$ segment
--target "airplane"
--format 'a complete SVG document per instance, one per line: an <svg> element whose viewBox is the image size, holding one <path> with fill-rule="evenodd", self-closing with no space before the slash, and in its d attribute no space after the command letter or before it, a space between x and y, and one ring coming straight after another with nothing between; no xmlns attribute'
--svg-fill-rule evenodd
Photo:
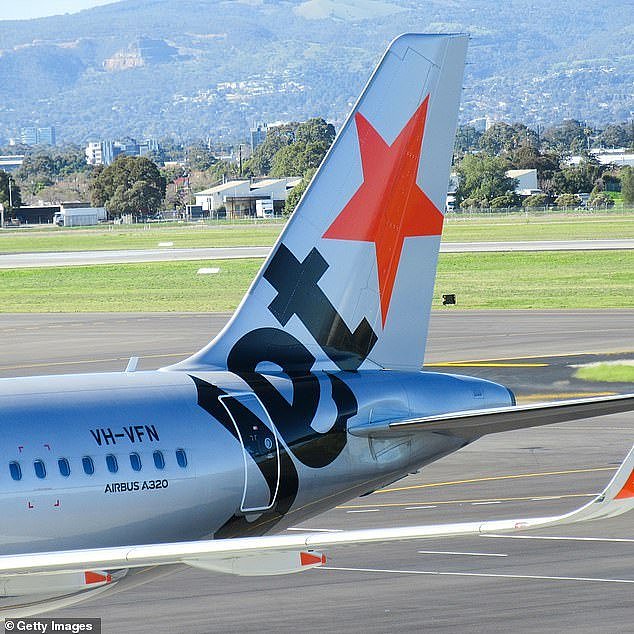
<svg viewBox="0 0 634 634"><path fill-rule="evenodd" d="M238 575L271 575L297 572L323 565L328 548L350 544L524 530L614 516L634 508L634 455L631 451L604 492L580 509L560 516L320 533L286 533L282 531L351 499L386 486L487 434L634 410L634 394L518 406L509 388L479 378L422 371L468 36L462 34L440 35L404 34L391 42L273 249L229 323L209 345L183 361L156 371L136 371L132 362L124 372L0 379L0 608L2 616L30 616L143 583L180 565Z"/></svg>

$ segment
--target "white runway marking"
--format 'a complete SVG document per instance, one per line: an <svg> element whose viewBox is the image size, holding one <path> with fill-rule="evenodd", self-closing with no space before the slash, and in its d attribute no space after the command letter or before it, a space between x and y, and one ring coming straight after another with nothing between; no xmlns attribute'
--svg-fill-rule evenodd
<svg viewBox="0 0 634 634"><path fill-rule="evenodd" d="M454 555L472 556L493 557L507 557L509 554L495 553L469 552L449 551L435 551L419 550L417 554L431 554Z"/></svg>
<svg viewBox="0 0 634 634"><path fill-rule="evenodd" d="M327 533L342 532L343 529L336 529L314 528L291 527L286 529L287 531L310 532L323 532Z"/></svg>
<svg viewBox="0 0 634 634"><path fill-rule="evenodd" d="M569 426L563 426L559 427L555 425L551 426L550 429L557 429L561 431L582 431L586 432L592 428L592 424L588 424L587 426L579 426L575 427ZM622 432L632 432L631 428L615 427L601 426L601 432L607 431Z"/></svg>
<svg viewBox="0 0 634 634"><path fill-rule="evenodd" d="M634 539L630 538L613 538L591 537L580 537L558 536L544 536L522 535L512 535L490 534L481 534L480 537L493 538L516 539L548 540L559 541L586 541L595 542L634 543Z"/></svg>
<svg viewBox="0 0 634 634"><path fill-rule="evenodd" d="M495 500L493 501L474 502L471 504L475 506L478 505L488 505L499 504L503 503L499 500Z"/></svg>
<svg viewBox="0 0 634 634"><path fill-rule="evenodd" d="M89 251L18 253L8 253L0 255L0 268L19 268L149 262L219 259L263 258L268 256L271 250L270 246L243 246L239 247L184 247L180 248L168 247ZM527 241L489 242L443 242L440 246L440 253L495 252L524 251L633 250L634 246L634 239L593 239L587 240Z"/></svg>
<svg viewBox="0 0 634 634"><path fill-rule="evenodd" d="M433 501L434 505L472 504L485 503L498 503L525 501L534 501L555 500L571 498L588 497L594 498L598 495L596 493L578 494L564 494L557 496L527 497L512 497L496 499L461 499L455 500ZM411 507L414 503L410 502L406 503L395 502L393 503L379 503L375 505L372 510L377 511L383 508L404 508ZM358 504L345 504L334 508L340 510L365 508L366 505ZM9 368L0 366L0 371Z"/></svg>
<svg viewBox="0 0 634 634"><path fill-rule="evenodd" d="M432 509L437 508L437 506L435 505L424 505L422 506L414 506L406 507L405 510L413 510Z"/></svg>
<svg viewBox="0 0 634 634"><path fill-rule="evenodd" d="M374 508L372 509L366 509L350 510L346 512L348 513L361 513L378 512L381 510L379 509Z"/></svg>
<svg viewBox="0 0 634 634"><path fill-rule="evenodd" d="M634 584L634 579L619 579L584 577L576 577L537 575L504 574L490 573L457 572L437 571L402 570L390 569L356 568L323 566L315 569L320 570L347 571L356 572L371 572L412 575L435 576L455 576L491 578L527 580L543 580L604 583Z"/></svg>

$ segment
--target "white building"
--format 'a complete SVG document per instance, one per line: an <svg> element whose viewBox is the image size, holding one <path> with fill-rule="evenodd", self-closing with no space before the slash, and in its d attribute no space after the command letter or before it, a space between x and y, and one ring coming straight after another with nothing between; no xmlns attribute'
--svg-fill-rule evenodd
<svg viewBox="0 0 634 634"><path fill-rule="evenodd" d="M256 181L251 184L251 192L259 196L266 196L272 199L272 200L285 201L289 191L302 180L301 179L292 177L290 178L272 178Z"/></svg>
<svg viewBox="0 0 634 634"><path fill-rule="evenodd" d="M597 159L600 164L604 165L613 164L619 167L628 166L634 167L634 152L628 150L623 148L618 149L596 149L590 150L590 153ZM567 164L574 165L578 165L583 160L583 156L571 156Z"/></svg>
<svg viewBox="0 0 634 634"><path fill-rule="evenodd" d="M202 207L203 211L207 212L216 211L224 205L226 209L226 202L228 198L234 198L248 196L250 192L250 180L234 180L194 193L196 205Z"/></svg>
<svg viewBox="0 0 634 634"><path fill-rule="evenodd" d="M103 159L102 146L100 142L89 142L85 148L86 162L90 165L99 165L103 164Z"/></svg>
<svg viewBox="0 0 634 634"><path fill-rule="evenodd" d="M506 172L506 176L517 180L518 182L515 189L515 193L522 196L526 196L541 193L538 183L537 173L537 169L522 169L518 170L509 170Z"/></svg>
<svg viewBox="0 0 634 634"><path fill-rule="evenodd" d="M86 162L91 165L109 165L121 154L125 154L131 156L143 156L153 151L157 151L160 149L157 141L152 139L148 139L138 142L133 139L129 138L124 141L117 141L107 140L96 142L89 142L85 149Z"/></svg>
<svg viewBox="0 0 634 634"><path fill-rule="evenodd" d="M277 212L281 210L290 190L302 180L299 178L269 178L253 182L249 180L235 180L195 193L196 205L202 208L204 213L212 213L224 209L228 217L243 216L256 216L256 200L271 200Z"/></svg>
<svg viewBox="0 0 634 634"><path fill-rule="evenodd" d="M22 166L25 156L23 155L0 155L0 170L8 172L13 171L18 169Z"/></svg>

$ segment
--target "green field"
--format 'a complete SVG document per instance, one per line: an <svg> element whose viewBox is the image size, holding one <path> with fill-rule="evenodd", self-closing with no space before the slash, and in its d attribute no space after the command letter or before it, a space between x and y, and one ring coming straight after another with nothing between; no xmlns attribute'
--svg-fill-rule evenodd
<svg viewBox="0 0 634 634"><path fill-rule="evenodd" d="M277 223L259 221L236 225L201 223L187 224L110 226L88 229L35 229L27 228L0 231L0 253L14 253L157 248L160 242L172 242L174 248L185 247L267 246L273 243L284 225ZM634 214L550 215L528 215L518 212L512 215L489 217L473 216L447 218L442 240L449 242L539 240L602 239L634 238Z"/></svg>
<svg viewBox="0 0 634 634"><path fill-rule="evenodd" d="M623 216L612 216L582 217L576 216L560 217L523 216L519 213L518 216L491 219L481 218L450 218L445 224L442 241L451 242L557 240L606 239L619 239L634 238L634 214Z"/></svg>
<svg viewBox="0 0 634 634"><path fill-rule="evenodd" d="M626 363L605 363L582 367L577 370L574 375L577 378L594 382L598 381L611 382L634 382L634 363L624 364Z"/></svg>
<svg viewBox="0 0 634 634"><path fill-rule="evenodd" d="M262 262L262 260L238 260L185 262L0 270L0 312L29 312L206 311L226 311L235 308ZM444 254L440 256L434 303L434 308L441 308L440 295L455 292L459 309L494 308L634 308L634 251L595 251L591 252L482 253ZM199 267L219 266L220 272L214 275L196 275Z"/></svg>
<svg viewBox="0 0 634 634"><path fill-rule="evenodd" d="M484 308L492 309L535 308L634 308L634 251L585 251L581 252L532 252L441 254L436 282L436 303L441 294L456 293L458 307L465 309Z"/></svg>
<svg viewBox="0 0 634 634"><path fill-rule="evenodd" d="M0 232L0 253L14 253L138 249L157 248L161 242L172 242L175 248L198 247L261 246L272 245L282 228L280 224L265 223L245 225L215 225L199 224L169 225L165 226L157 225L108 226L103 228L85 229L62 229L46 231L25 229Z"/></svg>

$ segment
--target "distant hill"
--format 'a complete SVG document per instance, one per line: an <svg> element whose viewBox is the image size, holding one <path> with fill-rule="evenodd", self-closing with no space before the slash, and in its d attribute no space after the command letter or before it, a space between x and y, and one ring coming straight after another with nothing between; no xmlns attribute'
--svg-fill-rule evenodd
<svg viewBox="0 0 634 634"><path fill-rule="evenodd" d="M16 135L24 124L56 125L59 140L81 142L94 137L144 136L197 138L209 136L217 140L243 139L254 121L301 120L316 115L340 123L387 44L396 35L404 31L441 32L465 31L472 34L461 113L462 122L481 117L548 125L569 117L600 125L634 117L634 5L628 1L612 8L595 0L469 0L306 0L269 1L265 0L125 0L75 14L24 21L0 21L0 139Z"/></svg>

